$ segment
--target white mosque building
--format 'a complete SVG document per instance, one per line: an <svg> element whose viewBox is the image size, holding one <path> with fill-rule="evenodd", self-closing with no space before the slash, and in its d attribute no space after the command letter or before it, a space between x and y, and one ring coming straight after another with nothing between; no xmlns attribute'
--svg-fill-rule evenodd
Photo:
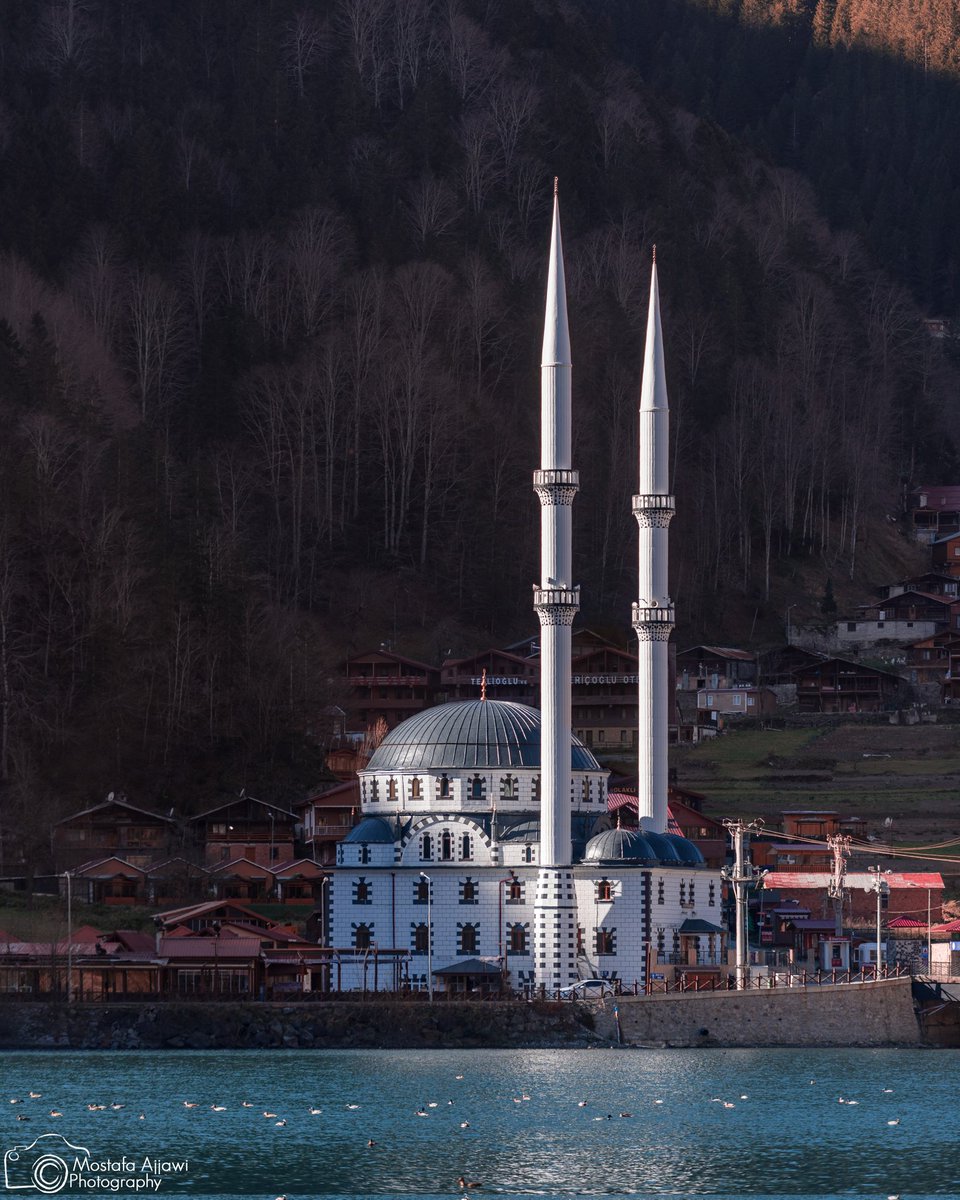
<svg viewBox="0 0 960 1200"><path fill-rule="evenodd" d="M639 644L639 830L612 828L607 809L606 772L571 731L571 628L580 600L572 575L572 506L580 481L571 464L571 361L557 195L554 200L541 376L541 464L533 479L541 504L541 579L532 599L541 624L541 709L482 697L439 705L403 722L386 736L360 775L362 820L338 846L328 892L326 942L335 949L330 985L344 989L465 989L506 986L553 993L582 979L600 977L642 989L659 955L719 956L720 872L707 867L694 843L667 831L668 641L675 619L667 587L668 526L675 507L668 480L668 414L656 269L653 263L640 409L640 488L631 505L639 525L639 597L631 613Z"/></svg>

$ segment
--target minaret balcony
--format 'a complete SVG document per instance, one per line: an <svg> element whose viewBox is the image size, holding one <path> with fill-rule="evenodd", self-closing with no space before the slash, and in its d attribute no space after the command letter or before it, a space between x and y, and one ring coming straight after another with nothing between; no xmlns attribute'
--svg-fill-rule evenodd
<svg viewBox="0 0 960 1200"><path fill-rule="evenodd" d="M533 487L543 505L570 505L579 489L579 471L568 469L540 469L533 473Z"/></svg>
<svg viewBox="0 0 960 1200"><path fill-rule="evenodd" d="M580 591L579 586L570 588L556 587L542 588L534 584L534 606L542 625L572 625L573 620L580 607L579 601Z"/></svg>
<svg viewBox="0 0 960 1200"><path fill-rule="evenodd" d="M673 605L644 605L635 602L632 606L632 625L640 640L667 641L675 625L675 610Z"/></svg>
<svg viewBox="0 0 960 1200"><path fill-rule="evenodd" d="M668 527L675 511L675 497L671 494L655 493L634 495L632 499L632 510L641 528L646 527Z"/></svg>

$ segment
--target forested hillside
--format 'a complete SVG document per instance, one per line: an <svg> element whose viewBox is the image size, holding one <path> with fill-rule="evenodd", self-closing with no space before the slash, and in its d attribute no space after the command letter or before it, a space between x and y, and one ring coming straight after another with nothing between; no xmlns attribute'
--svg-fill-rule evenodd
<svg viewBox="0 0 960 1200"><path fill-rule="evenodd" d="M689 0L665 5L658 0L606 0L621 50L650 84L689 109L711 118L811 179L824 212L838 225L862 234L875 256L935 315L960 318L960 228L956 219L960 190L960 7L952 0Z"/></svg>
<svg viewBox="0 0 960 1200"><path fill-rule="evenodd" d="M575 367L576 552L586 622L627 633L635 583L635 411L651 246L658 243L678 499L672 551L681 641L754 628L779 631L785 580L803 562L820 578L858 582L864 544L896 508L902 481L952 470L957 370L923 333L917 304L850 231L831 231L802 176L762 160L652 87L646 66L616 59L630 48L613 7L548 0L193 0L0 0L0 771L5 829L45 822L64 806L119 785L143 801L178 803L227 785L284 795L279 763L304 754L302 732L337 694L336 668L345 653L383 641L432 660L531 630L539 520L529 478L537 462L538 362L551 179L559 175Z"/></svg>

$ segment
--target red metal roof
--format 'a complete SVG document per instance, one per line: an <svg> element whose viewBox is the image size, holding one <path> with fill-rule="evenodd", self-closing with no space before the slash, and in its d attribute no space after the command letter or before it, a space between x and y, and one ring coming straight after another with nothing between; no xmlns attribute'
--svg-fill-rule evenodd
<svg viewBox="0 0 960 1200"><path fill-rule="evenodd" d="M257 958L260 952L260 941L255 938L180 938L172 939L164 936L161 940L160 953L163 957L220 960L240 958Z"/></svg>
<svg viewBox="0 0 960 1200"><path fill-rule="evenodd" d="M825 889L831 880L830 872L801 872L768 872L763 881L764 888L793 890L806 889ZM883 874L883 878L891 889L923 889L936 890L945 887L940 873L909 873L891 872ZM871 890L876 877L873 872L854 871L846 873L847 887L859 890Z"/></svg>

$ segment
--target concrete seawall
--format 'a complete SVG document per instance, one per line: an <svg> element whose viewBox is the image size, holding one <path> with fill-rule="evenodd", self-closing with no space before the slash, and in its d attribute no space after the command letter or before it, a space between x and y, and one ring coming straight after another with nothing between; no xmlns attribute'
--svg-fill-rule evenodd
<svg viewBox="0 0 960 1200"><path fill-rule="evenodd" d="M435 1004L380 1001L351 1001L292 1003L204 1003L80 1004L3 1002L0 1006L0 1049L206 1049L287 1048L568 1047L616 1044L618 1035L611 1000L596 1003L544 1002L440 1002ZM711 992L619 999L618 1007L624 1043L640 1046L728 1046L913 1046L922 1045L908 978L859 984L742 992Z"/></svg>
<svg viewBox="0 0 960 1200"><path fill-rule="evenodd" d="M909 977L861 983L742 991L671 994L639 998L621 998L618 1005L624 1042L638 1045L754 1047L769 1046L919 1046L922 1042L913 1004ZM611 1013L597 1022L597 1032L610 1037L617 1034Z"/></svg>

